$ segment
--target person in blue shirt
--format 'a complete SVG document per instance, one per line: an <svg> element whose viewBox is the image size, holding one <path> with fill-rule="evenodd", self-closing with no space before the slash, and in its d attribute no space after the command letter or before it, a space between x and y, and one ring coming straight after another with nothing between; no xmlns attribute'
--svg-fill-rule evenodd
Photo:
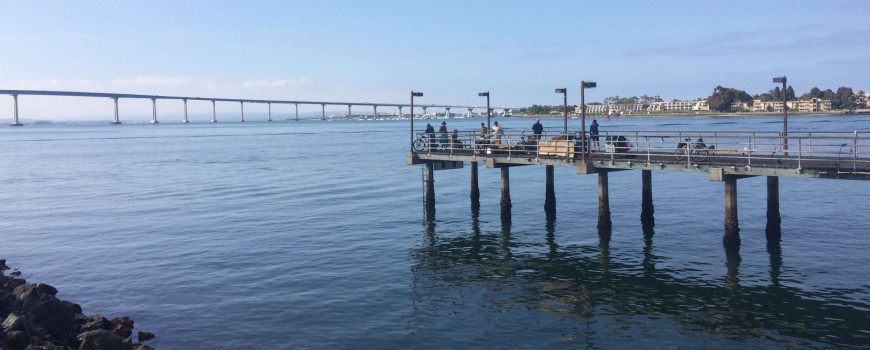
<svg viewBox="0 0 870 350"><path fill-rule="evenodd" d="M599 125L597 122L597 120L593 120L591 125L590 126L590 145L594 145L591 150L597 150L595 149L600 148L599 137Z"/></svg>

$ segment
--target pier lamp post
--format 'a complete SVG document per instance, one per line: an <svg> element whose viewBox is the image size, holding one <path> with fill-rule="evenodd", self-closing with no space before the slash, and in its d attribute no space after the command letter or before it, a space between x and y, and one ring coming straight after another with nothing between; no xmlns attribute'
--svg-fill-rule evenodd
<svg viewBox="0 0 870 350"><path fill-rule="evenodd" d="M565 88L557 88L556 90L555 88L555 93L562 93L563 95L563 134L567 136L567 89Z"/></svg>
<svg viewBox="0 0 870 350"><path fill-rule="evenodd" d="M583 145L583 156L585 160L587 158L588 150L588 146L585 133L585 112L586 108L585 103L585 88L595 88L598 84L595 82L586 82L581 80L580 84L581 90L581 142Z"/></svg>
<svg viewBox="0 0 870 350"><path fill-rule="evenodd" d="M413 111L414 105L414 97L422 97L424 93L420 92L411 91L410 101L411 119L411 140L410 147L411 153L414 153L414 147L413 149L414 139L414 115Z"/></svg>
<svg viewBox="0 0 870 350"><path fill-rule="evenodd" d="M787 121L787 100L786 91L787 77L783 75L782 77L773 77L773 83L782 83L782 91L781 91L783 103L783 150L785 155L788 156Z"/></svg>
<svg viewBox="0 0 870 350"><path fill-rule="evenodd" d="M487 130L491 129L490 122L491 111L490 110L490 94L487 90L487 92L482 92L478 94L478 96L483 97L485 96L487 100Z"/></svg>

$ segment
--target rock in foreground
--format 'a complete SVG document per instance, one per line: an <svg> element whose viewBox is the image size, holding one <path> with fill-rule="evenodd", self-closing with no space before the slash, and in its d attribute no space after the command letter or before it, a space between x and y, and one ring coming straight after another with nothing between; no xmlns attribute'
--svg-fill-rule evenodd
<svg viewBox="0 0 870 350"><path fill-rule="evenodd" d="M145 345L132 343L133 320L126 317L117 317L110 321L100 315L86 316L82 314L82 308L77 304L56 299L57 289L47 284L29 284L23 279L15 277L21 274L13 272L9 277L2 272L9 269L5 260L0 259L0 323L0 350L66 350L70 349L89 350L125 350L152 349ZM146 341L154 337L153 333L139 332L139 341Z"/></svg>

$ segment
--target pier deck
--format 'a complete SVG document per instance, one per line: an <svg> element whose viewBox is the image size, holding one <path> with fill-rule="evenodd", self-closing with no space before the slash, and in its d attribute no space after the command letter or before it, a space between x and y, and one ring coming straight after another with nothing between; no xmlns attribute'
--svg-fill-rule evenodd
<svg viewBox="0 0 870 350"><path fill-rule="evenodd" d="M710 180L724 182L725 214L723 244L727 247L739 247L740 243L737 209L737 180L746 177L767 176L768 209L766 233L769 241L779 241L781 235L779 205L779 177L849 180L870 180L870 140L865 132L832 132L792 133L787 136L774 132L646 131L623 131L598 135L596 140L592 135L579 133L534 135L529 133L508 133L499 138L468 132L446 135L417 133L406 164L425 164L426 212L435 213L434 171L463 168L467 161L471 166L471 203L479 201L477 165L483 162L487 168L499 168L501 172L501 196L502 218L510 218L510 199L509 168L517 166L542 165L546 167L546 190L545 211L555 211L553 166L574 166L579 174L597 174L599 202L598 213L598 230L607 233L611 228L608 188L608 172L641 169L643 185L642 221L646 226L653 223L651 171L688 172L707 174Z"/></svg>

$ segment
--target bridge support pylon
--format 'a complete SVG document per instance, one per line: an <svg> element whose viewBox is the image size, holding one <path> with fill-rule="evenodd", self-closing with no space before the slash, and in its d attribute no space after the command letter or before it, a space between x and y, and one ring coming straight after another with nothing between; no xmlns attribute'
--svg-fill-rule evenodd
<svg viewBox="0 0 870 350"><path fill-rule="evenodd" d="M186 99L183 100L184 106L184 114L182 123L187 124L189 123L188 114L188 100Z"/></svg>
<svg viewBox="0 0 870 350"><path fill-rule="evenodd" d="M509 176L509 167L505 166L500 168L501 170L501 199L500 203L501 207L501 220L511 220L511 207L512 207L510 195Z"/></svg>
<svg viewBox="0 0 870 350"><path fill-rule="evenodd" d="M152 98L152 118L151 123L153 124L157 124L159 123L157 119L156 99L154 98Z"/></svg>
<svg viewBox="0 0 870 350"><path fill-rule="evenodd" d="M213 99L212 101L213 107L213 117L211 121L212 123L216 123L217 122L216 115L216 103Z"/></svg>
<svg viewBox="0 0 870 350"><path fill-rule="evenodd" d="M18 114L19 116L18 109L18 97L17 93L12 95L13 99L13 120L10 126L21 126L24 124L19 123Z"/></svg>
<svg viewBox="0 0 870 350"><path fill-rule="evenodd" d="M727 248L735 248L740 246L741 242L739 233L737 197L737 176L732 176L726 175L723 179L724 183L725 213L724 226L725 230L723 238L723 245Z"/></svg>
<svg viewBox="0 0 870 350"><path fill-rule="evenodd" d="M598 173L598 194L599 198L598 217L598 222L597 227L599 231L608 231L612 229L611 214L609 204L608 173L605 171Z"/></svg>
<svg viewBox="0 0 870 350"><path fill-rule="evenodd" d="M766 237L769 243L778 243L781 238L781 222L779 196L779 178L775 176L767 176L767 220L765 232L766 232Z"/></svg>
<svg viewBox="0 0 870 350"><path fill-rule="evenodd" d="M549 214L555 212L556 206L556 201L554 185L554 165L545 165L545 178L546 190L544 207L545 211Z"/></svg>
<svg viewBox="0 0 870 350"><path fill-rule="evenodd" d="M111 124L121 124L119 118L118 99L119 98L115 97L113 98L114 104L114 115L113 120Z"/></svg>

